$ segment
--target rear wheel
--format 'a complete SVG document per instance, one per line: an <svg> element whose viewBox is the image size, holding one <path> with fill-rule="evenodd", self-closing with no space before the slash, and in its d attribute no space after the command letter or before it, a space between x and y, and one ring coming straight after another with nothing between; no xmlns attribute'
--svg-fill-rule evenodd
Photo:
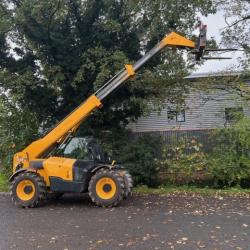
<svg viewBox="0 0 250 250"><path fill-rule="evenodd" d="M46 192L46 186L44 181L42 177L35 173L31 172L24 172L15 177L11 184L11 193L12 199L15 205L19 207L35 207L39 205L45 198Z"/></svg>
<svg viewBox="0 0 250 250"><path fill-rule="evenodd" d="M124 179L119 171L115 171L107 169L101 169L92 177L89 183L89 189L88 187L90 197L95 204L99 206L108 207L117 206L123 199L125 191L125 184Z"/></svg>
<svg viewBox="0 0 250 250"><path fill-rule="evenodd" d="M124 170L121 171L124 179L125 184L125 188L124 197L126 198L132 194L133 182L132 177L128 171Z"/></svg>

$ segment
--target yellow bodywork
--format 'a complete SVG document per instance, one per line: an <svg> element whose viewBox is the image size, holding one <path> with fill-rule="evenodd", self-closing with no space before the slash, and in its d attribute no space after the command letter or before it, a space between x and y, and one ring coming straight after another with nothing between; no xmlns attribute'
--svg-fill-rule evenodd
<svg viewBox="0 0 250 250"><path fill-rule="evenodd" d="M132 65L128 64L126 64L125 67L129 76L134 76L135 74L135 72Z"/></svg>
<svg viewBox="0 0 250 250"><path fill-rule="evenodd" d="M76 160L75 159L71 159L60 157L49 157L49 158L43 161L43 169L42 169L38 171L39 173L44 179L46 183L46 186L50 186L49 177L53 176L56 177L60 178L66 181L72 181L73 179L73 166Z"/></svg>
<svg viewBox="0 0 250 250"><path fill-rule="evenodd" d="M192 41L174 32L172 32L164 38L161 42L164 46L173 47L180 47L191 48L195 48L195 43Z"/></svg>

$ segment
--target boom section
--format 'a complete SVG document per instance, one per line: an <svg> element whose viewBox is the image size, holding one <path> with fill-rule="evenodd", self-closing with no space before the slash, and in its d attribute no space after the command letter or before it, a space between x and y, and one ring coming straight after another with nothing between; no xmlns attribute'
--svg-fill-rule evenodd
<svg viewBox="0 0 250 250"><path fill-rule="evenodd" d="M116 89L127 80L132 76L146 63L154 56L160 52L160 51L166 47L188 48L192 48L191 49L195 48L195 46L194 42L174 32L173 32L168 35L160 42L140 59L132 66L133 65L127 65L124 67L126 68L121 71L113 78L98 90L95 94L97 98L101 101Z"/></svg>

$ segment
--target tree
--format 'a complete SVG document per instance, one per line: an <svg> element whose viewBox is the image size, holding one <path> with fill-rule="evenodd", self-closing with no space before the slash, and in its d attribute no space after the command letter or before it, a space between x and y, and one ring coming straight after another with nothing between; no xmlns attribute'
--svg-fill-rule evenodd
<svg viewBox="0 0 250 250"><path fill-rule="evenodd" d="M249 31L250 27L250 1L248 0L236 1L238 0L225 0L217 2L218 6L224 13L225 21L227 25L222 32L223 38L223 42L226 46L231 47L242 48L245 50L247 58L248 58L245 62L245 68L249 70L250 40L250 35Z"/></svg>
<svg viewBox="0 0 250 250"><path fill-rule="evenodd" d="M25 108L20 108L15 105L15 100L11 100L3 94L0 98L0 156L1 162L5 166L5 170L8 174L10 172L12 164L12 158L15 152L20 151L23 147L25 145L29 143L33 140L39 136L39 124L37 120L35 115Z"/></svg>
<svg viewBox="0 0 250 250"><path fill-rule="evenodd" d="M49 0L45 1L33 0L2 0L0 7L0 87L10 100L14 100L17 114L24 111L32 114L39 125L40 130L44 131L62 118L102 85L126 63L130 63L140 58L141 54L150 48L167 33L174 30L190 35L198 19L196 12L206 15L215 11L211 1L199 0L191 0L185 4L179 0L159 0L155 1L129 0ZM134 120L145 111L149 100L161 105L167 96L172 103L182 100L181 94L187 90L187 86L183 82L183 77L191 67L190 62L183 59L182 53L167 50L149 63L134 79L129 82L114 95L105 101L105 105L101 112L96 112L82 128L84 132L88 131L93 132L123 128L130 120ZM28 120L26 126L30 126Z"/></svg>

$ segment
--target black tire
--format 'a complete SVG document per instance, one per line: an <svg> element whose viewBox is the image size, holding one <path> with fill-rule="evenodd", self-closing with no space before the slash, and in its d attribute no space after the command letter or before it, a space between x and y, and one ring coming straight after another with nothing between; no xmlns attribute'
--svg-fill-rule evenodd
<svg viewBox="0 0 250 250"><path fill-rule="evenodd" d="M124 178L125 187L124 198L126 198L132 195L133 181L132 177L128 171L126 170L121 170L123 178Z"/></svg>
<svg viewBox="0 0 250 250"><path fill-rule="evenodd" d="M124 180L120 172L119 171L115 171L108 169L101 169L93 175L89 183L88 192L89 190L89 195L91 199L96 205L104 207L112 207L116 206L123 200L125 189L125 185ZM104 185L102 192L105 194L105 191L108 195L109 193L110 192L114 192L114 194L112 197L106 198L101 197L98 193L98 182L104 179L112 179L114 186L115 184L115 188L113 188L112 185L107 189L112 188L108 191L104 189L107 184L108 187L109 183Z"/></svg>
<svg viewBox="0 0 250 250"><path fill-rule="evenodd" d="M23 172L16 176L12 182L10 188L12 200L17 207L28 208L33 208L38 206L45 200L46 194L46 185L43 178L39 175L35 173L31 172ZM33 187L28 184L28 185L24 187L22 192L25 194L25 188L26 188L30 189L27 191L28 193L31 188L32 193L30 199L23 199L21 198L19 192L18 194L18 190L22 190L19 187L20 183L24 183L25 182L32 183ZM29 193L26 194L29 195Z"/></svg>
<svg viewBox="0 0 250 250"><path fill-rule="evenodd" d="M56 200L61 198L64 194L63 192L48 192L46 195L47 200Z"/></svg>

